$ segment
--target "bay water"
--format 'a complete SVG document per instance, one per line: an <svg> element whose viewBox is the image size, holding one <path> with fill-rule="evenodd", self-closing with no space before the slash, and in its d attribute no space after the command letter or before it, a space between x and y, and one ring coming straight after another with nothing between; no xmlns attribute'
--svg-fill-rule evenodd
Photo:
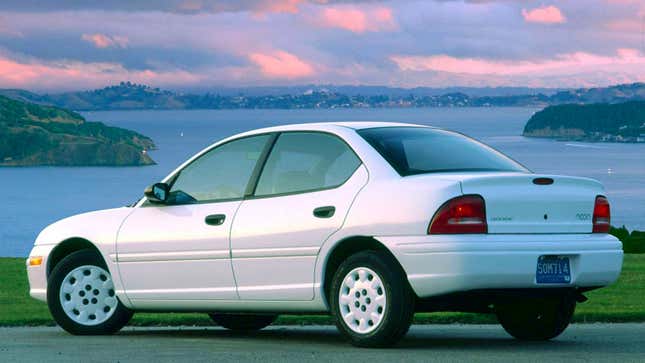
<svg viewBox="0 0 645 363"><path fill-rule="evenodd" d="M562 174L595 178L605 185L612 209L612 225L645 230L645 144L563 142L546 139L525 138L521 136L525 123L537 109L528 108L406 108L398 109L276 110L253 110L107 111L82 113L87 119L134 130L152 138L159 149L149 153L158 165L139 167L32 167L0 168L0 256L26 256L40 230L56 220L82 212L127 205L140 198L145 187L160 180L188 157L221 138L243 131L280 124L329 121L393 121L431 125L464 133L498 149L537 173Z"/></svg>

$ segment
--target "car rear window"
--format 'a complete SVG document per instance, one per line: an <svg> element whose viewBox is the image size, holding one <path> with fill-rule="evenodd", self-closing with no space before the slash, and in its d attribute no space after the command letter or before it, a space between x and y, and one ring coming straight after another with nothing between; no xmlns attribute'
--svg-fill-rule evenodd
<svg viewBox="0 0 645 363"><path fill-rule="evenodd" d="M387 160L398 173L403 176L436 172L477 171L498 171L527 172L528 170L513 160L488 146L458 133L438 129L419 127L382 127L358 130L358 133Z"/></svg>

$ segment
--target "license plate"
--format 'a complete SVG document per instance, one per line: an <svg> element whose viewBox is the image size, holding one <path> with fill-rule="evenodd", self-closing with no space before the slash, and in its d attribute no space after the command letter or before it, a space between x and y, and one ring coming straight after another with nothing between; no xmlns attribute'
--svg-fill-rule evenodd
<svg viewBox="0 0 645 363"><path fill-rule="evenodd" d="M555 284L570 283L571 279L570 264L568 257L556 256L540 256L537 263L536 276L536 282L539 284Z"/></svg>

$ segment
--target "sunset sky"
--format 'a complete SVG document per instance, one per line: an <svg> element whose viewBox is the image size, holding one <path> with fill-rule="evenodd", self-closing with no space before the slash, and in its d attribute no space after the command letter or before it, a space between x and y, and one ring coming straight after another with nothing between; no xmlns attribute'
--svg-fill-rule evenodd
<svg viewBox="0 0 645 363"><path fill-rule="evenodd" d="M0 4L0 88L21 88L38 91L76 90L100 87L126 80L171 89L307 84L387 85L400 87L491 86L580 87L645 81L645 0L514 1L510 0L436 1L233 0L223 1L199 0L102 0L3 0Z"/></svg>

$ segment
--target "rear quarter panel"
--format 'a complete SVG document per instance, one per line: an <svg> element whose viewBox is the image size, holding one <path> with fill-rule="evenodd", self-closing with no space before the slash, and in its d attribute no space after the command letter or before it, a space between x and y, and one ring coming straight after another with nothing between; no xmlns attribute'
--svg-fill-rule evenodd
<svg viewBox="0 0 645 363"><path fill-rule="evenodd" d="M328 257L335 246L346 238L357 236L397 236L414 235L425 236L430 221L436 210L446 201L461 194L460 182L424 177L410 177L402 178L397 175L378 180L371 178L369 182L356 196L348 213L342 228L331 236L327 240L322 246L317 259L315 272L316 284L320 292L317 297L322 295L322 286L324 273Z"/></svg>

